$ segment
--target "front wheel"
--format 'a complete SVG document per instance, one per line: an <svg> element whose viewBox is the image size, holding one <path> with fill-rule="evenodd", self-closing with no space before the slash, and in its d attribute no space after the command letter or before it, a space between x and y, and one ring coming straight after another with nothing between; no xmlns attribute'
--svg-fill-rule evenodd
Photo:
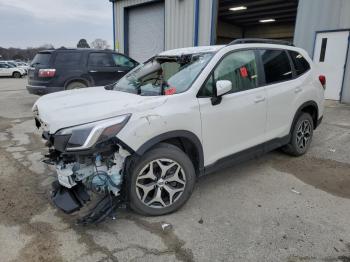
<svg viewBox="0 0 350 262"><path fill-rule="evenodd" d="M21 78L21 73L17 72L14 72L13 75L14 78Z"/></svg>
<svg viewBox="0 0 350 262"><path fill-rule="evenodd" d="M193 190L195 182L195 171L192 163L188 156L179 148L170 144L163 143L157 146L149 151L137 161L131 169L128 185L129 191L130 207L136 212L141 214L154 216L167 214L175 211L181 207L189 198Z"/></svg>
<svg viewBox="0 0 350 262"><path fill-rule="evenodd" d="M313 120L310 114L306 113L302 113L299 117L296 122L292 128L291 136L291 140L289 144L288 144L282 148L285 153L295 156L300 156L306 153L310 146L312 140L314 127L313 122Z"/></svg>

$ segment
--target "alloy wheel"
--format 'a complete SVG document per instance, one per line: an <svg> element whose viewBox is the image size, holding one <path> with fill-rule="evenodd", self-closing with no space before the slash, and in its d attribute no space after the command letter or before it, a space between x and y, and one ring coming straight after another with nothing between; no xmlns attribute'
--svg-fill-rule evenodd
<svg viewBox="0 0 350 262"><path fill-rule="evenodd" d="M309 120L303 120L300 124L297 130L296 136L296 140L298 148L302 150L304 150L308 145L311 139L312 126Z"/></svg>
<svg viewBox="0 0 350 262"><path fill-rule="evenodd" d="M164 208L170 206L178 200L183 193L186 185L186 177L183 168L174 160L164 158L153 160L146 165L139 173L136 180L136 192L139 199L143 204L153 208Z"/></svg>

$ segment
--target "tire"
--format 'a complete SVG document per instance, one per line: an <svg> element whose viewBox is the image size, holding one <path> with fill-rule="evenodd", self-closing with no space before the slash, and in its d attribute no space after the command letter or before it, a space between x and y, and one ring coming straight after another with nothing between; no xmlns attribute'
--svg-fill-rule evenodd
<svg viewBox="0 0 350 262"><path fill-rule="evenodd" d="M186 203L193 191L196 177L195 171L192 163L189 157L179 148L170 144L162 143L147 152L131 166L127 184L128 188L128 193L131 209L140 214L154 216L169 214L177 210ZM153 172L150 172L150 166L153 166Z"/></svg>
<svg viewBox="0 0 350 262"><path fill-rule="evenodd" d="M291 139L290 143L283 147L282 150L286 153L293 156L300 156L305 154L308 150L310 146L312 140L314 127L313 120L310 114L306 113L301 113L303 114L300 114L297 120L292 128L291 135Z"/></svg>
<svg viewBox="0 0 350 262"><path fill-rule="evenodd" d="M71 90L76 89L85 88L88 86L82 82L76 81L75 81L70 83L66 86L65 90Z"/></svg>
<svg viewBox="0 0 350 262"><path fill-rule="evenodd" d="M12 76L14 77L12 78L21 78L21 73L17 72L14 72Z"/></svg>

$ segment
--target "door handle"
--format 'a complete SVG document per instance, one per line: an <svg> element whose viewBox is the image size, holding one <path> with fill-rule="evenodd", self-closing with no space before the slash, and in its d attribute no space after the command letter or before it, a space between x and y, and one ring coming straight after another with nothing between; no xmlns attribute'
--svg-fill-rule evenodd
<svg viewBox="0 0 350 262"><path fill-rule="evenodd" d="M259 103L265 101L265 97L256 97L254 100L255 103Z"/></svg>
<svg viewBox="0 0 350 262"><path fill-rule="evenodd" d="M117 70L118 73L124 73L126 71L121 70Z"/></svg>
<svg viewBox="0 0 350 262"><path fill-rule="evenodd" d="M93 70L88 71L91 73L95 73L99 71Z"/></svg>
<svg viewBox="0 0 350 262"><path fill-rule="evenodd" d="M296 88L295 89L295 93L298 93L302 91L303 90L299 87L298 87Z"/></svg>

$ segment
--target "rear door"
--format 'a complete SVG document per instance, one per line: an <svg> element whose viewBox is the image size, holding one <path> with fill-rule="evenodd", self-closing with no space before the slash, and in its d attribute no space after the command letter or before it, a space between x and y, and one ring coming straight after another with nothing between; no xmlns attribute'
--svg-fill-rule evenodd
<svg viewBox="0 0 350 262"><path fill-rule="evenodd" d="M97 86L110 84L114 82L119 73L112 56L112 53L108 52L93 52L89 54L88 59L88 73L93 80L95 85Z"/></svg>
<svg viewBox="0 0 350 262"><path fill-rule="evenodd" d="M259 50L260 55L265 74L265 84L268 98L267 115L267 127L266 132L267 140L271 140L275 138L281 138L289 133L290 125L295 113L295 101L302 91L302 87L300 87L300 81L296 80L293 80L293 72L291 63L287 53L285 50L277 49L268 49L264 50Z"/></svg>

